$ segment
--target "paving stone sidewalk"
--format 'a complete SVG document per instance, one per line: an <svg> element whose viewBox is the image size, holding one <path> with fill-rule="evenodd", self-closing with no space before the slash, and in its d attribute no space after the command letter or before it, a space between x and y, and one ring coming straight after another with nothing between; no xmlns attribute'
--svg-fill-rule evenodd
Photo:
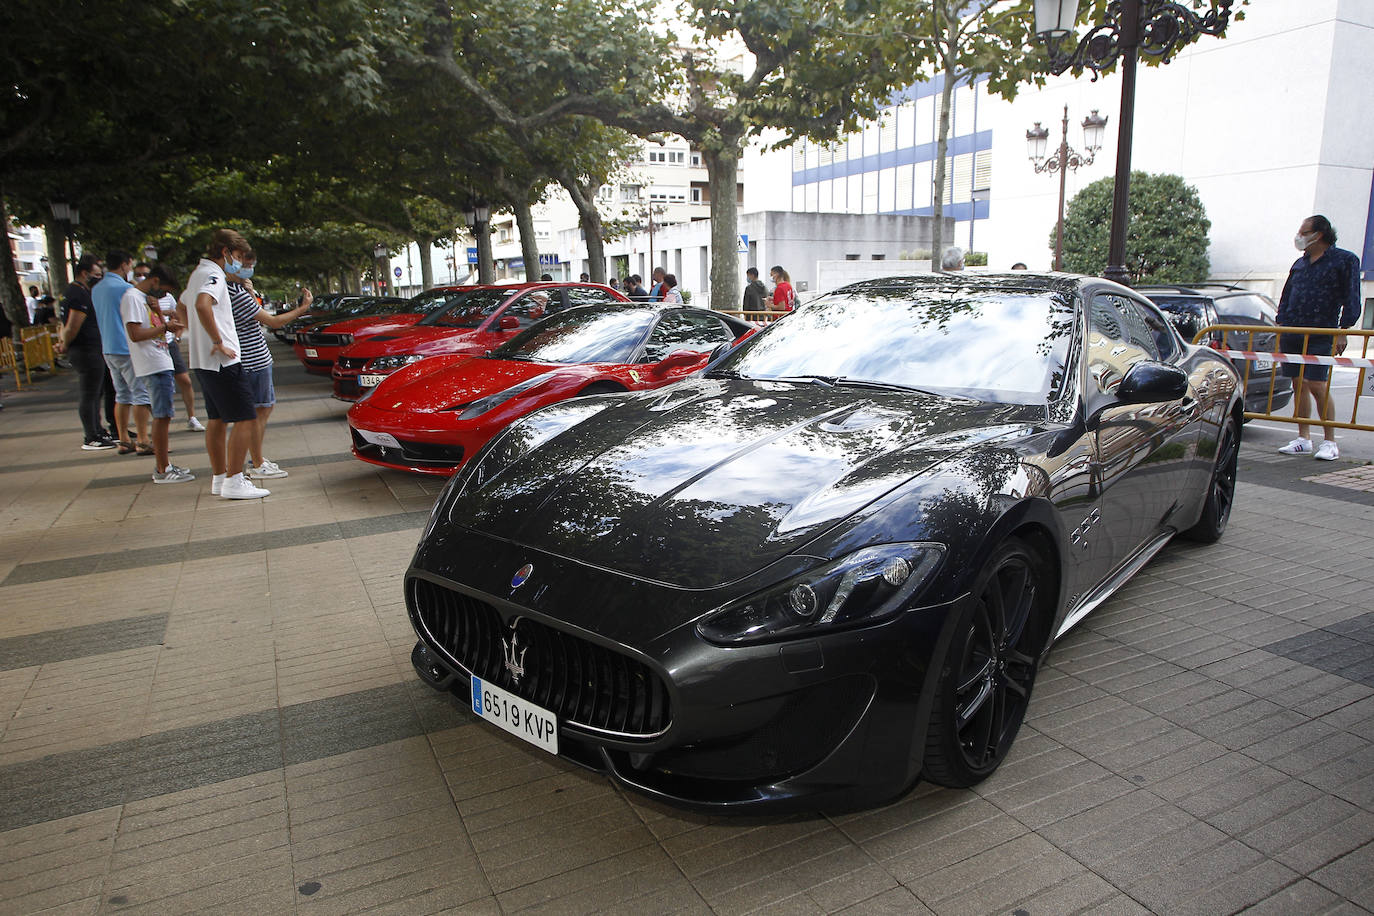
<svg viewBox="0 0 1374 916"><path fill-rule="evenodd" d="M1218 546L1173 545L1053 650L1010 760L981 787L960 792L920 785L888 807L854 814L742 820L704 817L653 804L480 723L415 680L400 580L440 482L382 471L349 458L343 405L278 348L278 406L269 428L267 454L291 472L262 503L212 498L201 437L174 423L173 460L199 475L191 485L152 486L151 459L81 451L72 372L6 395L0 418L0 913L836 913L1366 913L1374 909L1374 476L1353 462L1315 463L1245 447L1235 516Z"/></svg>

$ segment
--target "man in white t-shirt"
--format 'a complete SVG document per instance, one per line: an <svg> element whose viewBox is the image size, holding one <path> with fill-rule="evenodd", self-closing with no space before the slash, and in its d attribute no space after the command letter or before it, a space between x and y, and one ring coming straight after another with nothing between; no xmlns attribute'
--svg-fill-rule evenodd
<svg viewBox="0 0 1374 916"><path fill-rule="evenodd" d="M249 382L239 358L239 345L226 282L226 274L235 275L241 268L243 255L251 249L246 239L231 229L215 230L206 252L188 280L178 304L178 313L187 327L190 364L199 381L207 409L206 448L213 474L211 492L227 499L256 499L269 495L269 490L255 486L241 473L257 415Z"/></svg>
<svg viewBox="0 0 1374 916"><path fill-rule="evenodd" d="M129 340L129 355L135 377L144 383L149 395L152 416L151 435L156 467L151 479L157 484L188 482L195 479L189 470L172 465L168 462L170 421L173 415L173 382L174 368L166 340L167 332L180 330L182 326L179 320L164 321L156 303L159 296L176 288L176 279L168 267L159 264L148 269L147 275L139 279L120 296L119 309Z"/></svg>

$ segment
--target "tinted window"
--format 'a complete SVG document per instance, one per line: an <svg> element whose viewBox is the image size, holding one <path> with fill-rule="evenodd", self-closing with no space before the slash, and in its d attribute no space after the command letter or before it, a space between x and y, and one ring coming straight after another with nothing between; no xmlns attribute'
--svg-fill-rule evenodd
<svg viewBox="0 0 1374 916"><path fill-rule="evenodd" d="M1217 300L1217 310L1223 316L1223 323L1238 323L1231 318L1241 317L1272 323L1276 316L1275 306L1268 298L1258 294L1230 296Z"/></svg>
<svg viewBox="0 0 1374 916"><path fill-rule="evenodd" d="M446 327L476 328L500 306L511 294L509 290L497 289L479 289L460 293L446 304L442 310L435 311L419 322L420 325Z"/></svg>
<svg viewBox="0 0 1374 916"><path fill-rule="evenodd" d="M550 312L550 302L557 302L557 290L538 290L524 295L507 306L501 313L502 322L508 317L515 317L519 322L518 327L522 330L529 327Z"/></svg>
<svg viewBox="0 0 1374 916"><path fill-rule="evenodd" d="M1174 344L1161 318L1124 296L1106 292L1092 295L1090 306L1087 348L1089 373L1101 391L1113 391L1132 365L1142 360L1156 360L1173 356ZM1161 336L1168 345L1168 351L1160 349Z"/></svg>
<svg viewBox="0 0 1374 916"><path fill-rule="evenodd" d="M726 328L723 322L713 316L683 312L668 312L661 317L645 349L643 362L658 362L676 350L683 349L702 352L711 350L719 344L733 341L734 337Z"/></svg>
<svg viewBox="0 0 1374 916"><path fill-rule="evenodd" d="M768 379L814 376L876 382L928 390L945 390L995 401L1039 404L1058 394L1064 375L1065 353L1074 328L1074 310L1066 301L1049 293L930 288L911 282L868 283L818 299L747 340L719 363L715 372L735 372L747 377Z"/></svg>
<svg viewBox="0 0 1374 916"><path fill-rule="evenodd" d="M653 320L654 313L647 310L613 306L600 306L560 312L536 324L492 351L490 359L512 359L565 364L598 362L623 363L630 360Z"/></svg>
<svg viewBox="0 0 1374 916"><path fill-rule="evenodd" d="M621 301L607 291L593 287L570 287L565 290L571 306L610 304Z"/></svg>
<svg viewBox="0 0 1374 916"><path fill-rule="evenodd" d="M427 315L443 309L453 303L466 294L466 291L454 291L430 290L409 299L409 311L422 313Z"/></svg>

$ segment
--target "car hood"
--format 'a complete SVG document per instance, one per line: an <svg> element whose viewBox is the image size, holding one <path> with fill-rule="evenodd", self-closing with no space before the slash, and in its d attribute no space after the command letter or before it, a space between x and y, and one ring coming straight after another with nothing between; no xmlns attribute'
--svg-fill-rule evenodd
<svg viewBox="0 0 1374 916"><path fill-rule="evenodd" d="M353 357L375 357L387 355L401 355L418 353L427 356L447 353L462 352L473 348L471 339L478 333L476 329L459 329L428 326L409 326L368 337L365 341L355 343L346 355Z"/></svg>
<svg viewBox="0 0 1374 916"><path fill-rule="evenodd" d="M424 317L422 313L397 313L384 315L365 315L337 321L313 328L312 330L328 333L363 335L371 335L395 332L409 328Z"/></svg>
<svg viewBox="0 0 1374 916"><path fill-rule="evenodd" d="M386 411L427 413L441 411L459 404L465 404L490 394L494 394L534 377L556 370L559 366L537 362L488 359L468 359L455 362L437 370L421 374L390 377L368 400L369 407Z"/></svg>
<svg viewBox="0 0 1374 916"><path fill-rule="evenodd" d="M455 501L450 520L486 534L624 574L684 588L711 588L737 581L805 545L878 498L954 454L1017 425L1044 421L1044 407L982 403L919 393L744 380L697 379L630 398L623 398L504 470L477 491L464 493Z"/></svg>

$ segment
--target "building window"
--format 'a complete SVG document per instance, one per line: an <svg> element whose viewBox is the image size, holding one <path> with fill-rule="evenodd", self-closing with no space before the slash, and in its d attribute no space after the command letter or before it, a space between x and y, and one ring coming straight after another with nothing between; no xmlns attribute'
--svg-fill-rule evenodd
<svg viewBox="0 0 1374 916"><path fill-rule="evenodd" d="M845 254L845 260L850 261L856 261L860 260L860 255L856 253L851 254Z"/></svg>
<svg viewBox="0 0 1374 916"><path fill-rule="evenodd" d="M699 204L703 202L703 190L697 186L690 189L690 201L695 204Z"/></svg>
<svg viewBox="0 0 1374 916"><path fill-rule="evenodd" d="M698 168L702 166L701 152L694 150L690 154L690 165L694 168Z"/></svg>

